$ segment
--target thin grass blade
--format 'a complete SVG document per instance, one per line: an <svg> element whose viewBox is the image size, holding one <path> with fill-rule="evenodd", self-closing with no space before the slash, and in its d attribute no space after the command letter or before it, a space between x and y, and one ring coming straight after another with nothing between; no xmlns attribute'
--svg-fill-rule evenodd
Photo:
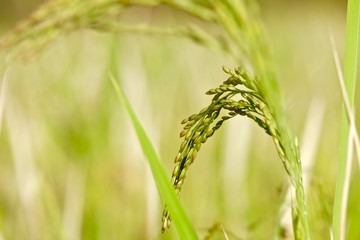
<svg viewBox="0 0 360 240"><path fill-rule="evenodd" d="M358 52L360 41L359 42L360 30L360 0L349 0L348 2L346 26L345 47L344 74L344 80L347 94L349 98L350 106L351 110L354 104L356 80L357 79L358 57ZM342 235L342 207L344 204L344 200L343 195L345 191L346 179L346 174L347 158L348 160L347 153L349 128L348 119L344 110L342 114L342 119L340 143L340 155L335 195L333 210L333 216L332 227L334 240L344 239L344 235Z"/></svg>
<svg viewBox="0 0 360 240"><path fill-rule="evenodd" d="M193 226L190 222L169 180L165 170L156 151L139 120L136 115L125 95L114 77L110 74L110 79L119 98L122 104L126 110L129 116L134 127L139 140L143 151L147 159L149 164L157 187L161 198L165 204L166 204L171 215L176 228L180 239L198 239L195 231Z"/></svg>
<svg viewBox="0 0 360 240"><path fill-rule="evenodd" d="M353 111L352 111L350 102L348 94L346 90L345 82L343 76L337 49L336 48L335 40L332 34L330 34L330 40L332 45L333 55L335 63L338 76L339 83L341 90L344 105L348 122L348 123L353 130L350 131L351 136L352 140L354 143L357 156L358 163L360 168L360 140L358 132L356 126L355 117Z"/></svg>

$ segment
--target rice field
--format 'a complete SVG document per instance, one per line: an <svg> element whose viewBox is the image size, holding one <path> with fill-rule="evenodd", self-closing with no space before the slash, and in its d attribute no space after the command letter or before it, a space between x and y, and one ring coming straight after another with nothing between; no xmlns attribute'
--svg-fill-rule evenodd
<svg viewBox="0 0 360 240"><path fill-rule="evenodd" d="M341 133L343 100L330 39L333 35L343 70L351 63L345 49L349 37L346 33L347 1L237 1L161 1L155 0L127 1L93 0L88 2L63 0L47 1L34 0L25 2L4 0L0 11L0 240L25 239L33 240L44 239L74 240L85 239L333 239L360 239L359 164L355 156L350 169L348 202L345 228L336 229L336 213L339 209L339 170L343 164L339 151ZM244 83L235 85L239 94L219 103L220 115L215 117L217 106L212 99L215 94L235 90L221 84L229 78ZM162 233L164 201L166 202L172 219L171 227ZM182 130L192 120L204 127L200 130ZM223 116L231 116L213 134L209 132ZM201 146L191 145L199 135L206 138ZM174 160L179 152L179 171L174 171ZM189 117L207 108L206 116ZM234 73L240 65L247 75ZM354 103L355 109L358 103L356 86ZM188 140L186 147L181 152L181 144ZM213 95L204 94L216 88ZM181 191L180 201L174 198ZM175 184L175 191L168 187Z"/></svg>

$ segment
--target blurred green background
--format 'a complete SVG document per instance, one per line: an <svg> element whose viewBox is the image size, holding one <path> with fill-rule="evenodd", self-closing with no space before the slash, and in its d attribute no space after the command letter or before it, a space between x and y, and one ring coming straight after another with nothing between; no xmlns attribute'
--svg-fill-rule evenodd
<svg viewBox="0 0 360 240"><path fill-rule="evenodd" d="M11 67L0 141L0 239L67 239L177 239L174 227L164 234L160 234L162 206L150 172L130 123L116 96L108 77L108 71L116 69L126 93L157 149L170 175L180 142L181 120L207 105L211 99L203 93L225 81L226 75L221 71L221 66L234 67L238 65L219 53L210 51L187 40L167 36L119 35L82 29L57 39L36 57L16 63ZM291 127L299 138L303 157L311 160L305 171L309 184L307 190L311 229L315 239L329 239L337 163L341 104L341 100L329 37L329 29L334 34L341 57L344 45L346 1L283 1L263 1L259 3L273 55L275 65ZM181 199L200 236L204 237L214 224L220 224L232 234L229 239L269 239L275 236L282 206L288 185L287 177L270 138L250 120L237 118L229 122L209 141L204 145L187 177ZM167 8L130 8L123 16L124 21L154 23L166 26L183 21L188 17ZM2 0L0 10L0 32L4 33L30 14L42 1ZM355 164L349 204L348 239L360 239L359 169ZM225 239L220 232L212 239Z"/></svg>

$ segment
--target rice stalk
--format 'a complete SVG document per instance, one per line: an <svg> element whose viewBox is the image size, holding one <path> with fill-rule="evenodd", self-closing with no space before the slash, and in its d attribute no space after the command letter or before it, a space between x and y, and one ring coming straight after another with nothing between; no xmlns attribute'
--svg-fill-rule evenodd
<svg viewBox="0 0 360 240"><path fill-rule="evenodd" d="M349 192L351 176L351 169L353 157L353 151L354 145L356 150L358 162L360 167L360 145L359 136L356 127L354 114L351 108L349 97L347 92L338 54L335 43L335 40L332 34L330 34L330 38L333 52L333 55L336 67L339 82L343 100L345 108L346 115L348 122L349 126L349 130L347 143L348 143L346 154L346 159L344 172L344 176L342 188L341 203L340 211L339 228L335 233L341 240L345 239L346 235L346 221Z"/></svg>
<svg viewBox="0 0 360 240"><path fill-rule="evenodd" d="M296 197L292 207L295 239L310 239L307 220L307 211L302 176L302 170L297 140L290 132L284 112L266 38L263 33L260 18L256 5L251 2L232 0L217 1L177 0L172 1L162 0L140 0L136 1L126 0L91 0L87 1L75 0L55 0L39 8L31 17L20 24L13 30L0 39L0 49L8 49L8 53L11 59L16 59L25 55L37 55L42 48L58 37L82 28L114 32L121 31L150 33L158 31L139 29L116 23L119 15L129 6L141 6L154 7L164 5L181 11L209 23L215 24L223 30L224 37L217 37L200 30L201 26L192 27L193 32L188 30L174 31L175 35L182 35L202 45L222 51L244 67L231 70L224 68L229 77L222 85L206 92L210 95L214 95L211 104L198 113L191 116L183 121L184 129L180 135L184 140L175 160L176 164L173 173L173 182L176 192L180 192L188 168L194 160L202 144L206 142L221 126L223 122L238 115L245 116L255 121L273 140L281 160L293 186L296 190ZM165 209L164 216L163 231L170 225L169 213ZM226 115L218 118L222 110L226 111Z"/></svg>
<svg viewBox="0 0 360 240"><path fill-rule="evenodd" d="M354 113L352 109L351 110L351 106L348 94L346 90L345 82L343 76L337 49L336 48L335 40L332 34L330 34L330 40L332 45L333 55L335 63L338 76L338 79L344 104L347 119L349 126L355 128L349 133L352 133L352 140L354 143L357 155L358 163L360 169L360 140L358 132L356 127L356 123Z"/></svg>
<svg viewBox="0 0 360 240"><path fill-rule="evenodd" d="M358 59L360 39L360 0L349 0L347 8L346 30L345 37L345 48L344 71L344 81L347 94L349 97L350 109L352 109L354 102L359 59ZM345 111L343 111L342 116L340 143L339 165L338 170L334 202L333 211L332 229L334 240L338 240L343 238L342 231L342 214L344 202L344 197L346 185L346 168L348 159L347 154L349 126Z"/></svg>
<svg viewBox="0 0 360 240"><path fill-rule="evenodd" d="M248 117L257 123L267 134L271 136L276 147L277 151L286 171L292 178L291 180L297 181L294 167L289 160L283 140L273 116L267 103L261 91L259 91L259 84L261 84L261 80L254 78L247 72L243 69L239 67L234 70L223 68L224 72L231 76L222 84L206 92L207 95L214 95L211 104L207 107L203 108L199 113L192 115L182 121L184 126L180 136L183 140L174 161L175 165L172 175L172 180L174 188L179 195L189 167L194 161L201 147L222 125L226 121L238 115ZM165 207L163 215L163 231L170 226L170 215ZM298 239L303 239L300 237L301 232L295 233ZM220 117L222 111L226 113ZM300 229L298 225L295 229ZM296 152L297 156L300 153Z"/></svg>
<svg viewBox="0 0 360 240"><path fill-rule="evenodd" d="M207 92L215 95L211 104L206 108L184 120L182 124L186 124L180 135L184 140L176 157L174 170L172 175L174 187L177 191L180 191L188 168L193 161L202 144L218 130L225 121L237 115L247 116L252 119L272 137L281 160L295 190L296 197L292 209L293 216L294 234L296 239L310 239L305 195L303 187L302 170L297 139L291 133L287 126L286 119L283 109L275 75L270 58L269 49L262 33L262 27L255 16L250 16L243 1L232 1L215 1L212 6L217 14L217 21L226 31L228 35L246 57L257 77L253 78L251 74L239 68L234 71L224 70L232 76L222 85ZM221 109L226 109L229 113L215 123ZM164 226L167 226L166 222L171 220L165 208L164 213ZM230 98L240 93L244 100L235 101ZM238 84L242 85L248 90L231 89ZM237 78L237 84L230 86L230 82Z"/></svg>
<svg viewBox="0 0 360 240"><path fill-rule="evenodd" d="M322 129L324 114L325 107L323 101L319 99L314 99L311 103L307 115L305 127L302 136L302 142L300 151L302 158L304 177L303 179L304 185L305 193L308 193L311 180L309 172L313 169L315 161L315 156L317 152ZM282 204L280 212L279 230L278 232L282 238L280 239L293 239L293 230L291 215L291 202L294 197L294 187L290 186L287 191L285 197L284 201Z"/></svg>

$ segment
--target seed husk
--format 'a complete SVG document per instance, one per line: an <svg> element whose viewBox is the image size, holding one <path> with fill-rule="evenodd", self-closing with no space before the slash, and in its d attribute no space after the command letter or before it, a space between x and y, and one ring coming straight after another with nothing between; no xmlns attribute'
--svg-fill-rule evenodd
<svg viewBox="0 0 360 240"><path fill-rule="evenodd" d="M205 138L208 138L212 136L214 132L214 130L209 130L211 131L207 132L205 136L207 137Z"/></svg>
<svg viewBox="0 0 360 240"><path fill-rule="evenodd" d="M189 121L197 120L196 119L198 115L196 114L191 115L188 119L189 119Z"/></svg>
<svg viewBox="0 0 360 240"><path fill-rule="evenodd" d="M183 130L180 134L180 138L184 137L189 131L187 130Z"/></svg>
<svg viewBox="0 0 360 240"><path fill-rule="evenodd" d="M183 141L180 147L180 148L179 152L183 152L187 144L187 142L185 141Z"/></svg>

